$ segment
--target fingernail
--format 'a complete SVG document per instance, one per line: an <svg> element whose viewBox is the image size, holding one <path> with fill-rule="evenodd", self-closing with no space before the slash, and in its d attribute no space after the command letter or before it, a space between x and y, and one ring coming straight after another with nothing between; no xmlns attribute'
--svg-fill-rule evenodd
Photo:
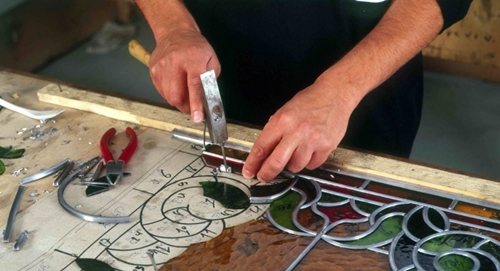
<svg viewBox="0 0 500 271"><path fill-rule="evenodd" d="M243 177L248 179L252 179L254 176L251 172L247 170L243 170L242 173Z"/></svg>
<svg viewBox="0 0 500 271"><path fill-rule="evenodd" d="M201 112L199 111L194 111L192 115L192 119L195 123L199 123L203 121L203 116Z"/></svg>

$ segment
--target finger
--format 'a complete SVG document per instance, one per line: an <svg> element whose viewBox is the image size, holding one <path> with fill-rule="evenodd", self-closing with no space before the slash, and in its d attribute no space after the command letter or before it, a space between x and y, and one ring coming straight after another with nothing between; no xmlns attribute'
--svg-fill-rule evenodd
<svg viewBox="0 0 500 271"><path fill-rule="evenodd" d="M266 125L261 133L256 140L253 145L250 153L246 160L242 171L242 175L246 178L252 178L256 175L265 159L269 156L271 152L281 139L281 134L277 133L273 133L268 127L270 125Z"/></svg>
<svg viewBox="0 0 500 271"><path fill-rule="evenodd" d="M280 141L272 152L267 159L265 159L260 169L257 174L257 178L259 181L266 182L271 180L275 178L278 174L282 172L292 156L297 150L297 139L291 137L287 137Z"/></svg>
<svg viewBox="0 0 500 271"><path fill-rule="evenodd" d="M215 73L217 77L220 75L221 71L221 67L217 57L214 54L214 56L210 58L207 64L207 70L214 70Z"/></svg>
<svg viewBox="0 0 500 271"><path fill-rule="evenodd" d="M309 162L307 163L306 168L310 170L311 170L315 169L319 167L327 160L330 155L331 152L316 152L312 154L312 155Z"/></svg>
<svg viewBox="0 0 500 271"><path fill-rule="evenodd" d="M182 79L177 74L179 73L177 69L170 69L171 65L165 64L164 61L159 61L150 68L150 75L152 79L154 85L160 95L171 105L178 108L182 112L186 111L179 105L183 105L181 101L184 99L182 93L174 93L179 89L179 85L183 85L178 81ZM172 72L177 73L172 75Z"/></svg>
<svg viewBox="0 0 500 271"><path fill-rule="evenodd" d="M204 117L203 115L202 92L202 88L200 76L201 73L195 72L197 73L192 73L188 74L187 79L187 84L189 99L189 104L190 108L191 118L195 123L201 123Z"/></svg>
<svg viewBox="0 0 500 271"><path fill-rule="evenodd" d="M155 87L160 95L166 100L166 96L165 89L162 84L163 82L161 75L160 77L159 67L155 65L150 68L150 76Z"/></svg>
<svg viewBox="0 0 500 271"><path fill-rule="evenodd" d="M303 144L304 145L299 145L299 146L294 152L290 158L286 166L287 169L291 172L296 173L302 170L309 164L311 159L313 155L313 153L308 146Z"/></svg>
<svg viewBox="0 0 500 271"><path fill-rule="evenodd" d="M166 90L166 94L167 102L171 105L179 109L182 113L186 114L190 114L189 93L188 95L186 72L178 66L172 67L175 65L170 65L165 68L164 85L167 85Z"/></svg>

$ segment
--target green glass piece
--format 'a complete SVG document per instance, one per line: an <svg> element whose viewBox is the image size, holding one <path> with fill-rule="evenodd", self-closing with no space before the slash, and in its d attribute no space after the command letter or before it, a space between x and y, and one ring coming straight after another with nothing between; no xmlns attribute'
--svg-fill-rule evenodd
<svg viewBox="0 0 500 271"><path fill-rule="evenodd" d="M447 271L466 271L473 270L474 263L473 260L465 256L461 255L454 254L450 254L443 257L438 260L438 263L440 267Z"/></svg>
<svg viewBox="0 0 500 271"><path fill-rule="evenodd" d="M86 189L85 192L87 197L88 197L102 193L108 191L110 187L107 176L103 176L94 180L93 183L101 183L106 185L95 185L89 184ZM110 175L109 178L110 178L112 183L116 183L116 178L119 176L115 175ZM127 177L131 175L131 174L127 172L123 172L123 177Z"/></svg>
<svg viewBox="0 0 500 271"><path fill-rule="evenodd" d="M5 171L5 165L0 159L0 175L2 175Z"/></svg>
<svg viewBox="0 0 500 271"><path fill-rule="evenodd" d="M481 246L480 249L481 250L485 252L489 253L493 256L498 259L500 259L500 246L496 245L495 243L489 242Z"/></svg>
<svg viewBox="0 0 500 271"><path fill-rule="evenodd" d="M84 271L114 271L117 270L106 263L95 259L83 258L79 258L75 260L75 261L80 268Z"/></svg>
<svg viewBox="0 0 500 271"><path fill-rule="evenodd" d="M293 211L300 202L301 200L301 195L295 192L291 191L283 196L272 202L269 208L272 218L280 225L288 229L299 231L294 224L292 219L292 215Z"/></svg>
<svg viewBox="0 0 500 271"><path fill-rule="evenodd" d="M422 248L436 253L445 252L451 250L455 248L472 248L477 242L481 240L479 237L468 235L455 234L446 235L437 237L430 240L422 244Z"/></svg>
<svg viewBox="0 0 500 271"><path fill-rule="evenodd" d="M356 201L355 203L358 208L362 211L370 214L374 212L374 211L380 207L381 206L379 206L372 204L360 201Z"/></svg>
<svg viewBox="0 0 500 271"><path fill-rule="evenodd" d="M0 158L12 159L17 158L21 158L25 151L25 149L13 149L12 147L6 148L0 147Z"/></svg>
<svg viewBox="0 0 500 271"><path fill-rule="evenodd" d="M109 190L109 185L90 185L86 188L85 192L87 197L88 197L99 194L105 192ZM93 181L94 183L98 183L109 184L109 183L106 176L103 176ZM113 178L114 176L110 177ZM116 180L111 180L114 181Z"/></svg>
<svg viewBox="0 0 500 271"><path fill-rule="evenodd" d="M250 206L250 200L247 194L246 194L241 190L233 185L222 182L199 182L203 189L203 195L218 201L226 208L233 209L244 209Z"/></svg>
<svg viewBox="0 0 500 271"><path fill-rule="evenodd" d="M365 237L353 241L341 242L349 245L359 246L363 246L376 244L390 239L396 237L402 230L402 226L403 216L394 216L393 217L389 217L384 220L375 231Z"/></svg>

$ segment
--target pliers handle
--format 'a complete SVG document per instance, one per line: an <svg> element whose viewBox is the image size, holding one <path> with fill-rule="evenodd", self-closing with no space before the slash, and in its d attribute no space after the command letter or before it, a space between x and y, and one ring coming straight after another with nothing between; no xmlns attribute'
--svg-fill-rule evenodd
<svg viewBox="0 0 500 271"><path fill-rule="evenodd" d="M123 161L126 165L130 159L135 151L137 147L138 143L137 136L135 132L132 128L128 127L125 130L130 139L128 144L119 157L117 161ZM100 144L100 149L103 156L104 161L106 164L111 161L114 161L114 157L108 147L109 141L116 133L116 128L111 128L104 133L101 139Z"/></svg>

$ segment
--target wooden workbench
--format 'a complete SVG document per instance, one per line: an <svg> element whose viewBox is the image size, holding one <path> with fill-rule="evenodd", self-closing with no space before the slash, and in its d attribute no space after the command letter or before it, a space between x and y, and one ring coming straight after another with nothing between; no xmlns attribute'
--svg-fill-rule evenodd
<svg viewBox="0 0 500 271"><path fill-rule="evenodd" d="M77 161L87 160L99 154L98 143L100 136L110 127L133 126L141 141L137 161L149 161L148 152L162 144L161 138L169 138L169 132L174 128L181 128L190 132L198 132L203 128L191 123L188 118L170 110L91 92L84 91L28 74L22 74L4 70L0 72L0 93L4 99L29 108L43 110L65 108L65 112L53 122L48 122L39 130L51 133L32 140L24 129L36 126L39 122L5 109L0 112L0 145L27 149L23 158L5 161L8 167L4 175L0 176L0 224L4 226L21 177L32 174L57 163L68 157ZM218 237L208 242L192 245L185 253L168 263L164 270L233 270L251 267L278 270L289 264L311 240L283 233L264 221L255 220L226 230ZM335 154L335 159L324 166L348 172L361 177L368 176L377 179L391 180L395 185L420 191L435 191L439 194L454 195L471 199L474 203L489 206L500 204L500 186L496 181L482 179L399 160L338 148ZM387 256L364 250L355 252L339 248L320 242L296 270L361 270L388 270ZM25 212L38 204L48 201L57 188L52 186L52 178L29 184L19 212ZM232 142L249 147L258 134L258 130L230 124L229 131ZM0 255L0 263L17 254ZM20 176L13 176L13 171L26 168ZM65 106L49 104L55 100L62 101ZM130 170L136 172L146 169L137 169L133 162ZM66 217L61 217L59 226L63 228ZM73 109L69 107L81 108L89 112ZM152 127L157 135L151 136ZM19 95L18 99L11 98L15 94ZM41 228L44 221L38 221ZM54 202L54 208L60 207Z"/></svg>

